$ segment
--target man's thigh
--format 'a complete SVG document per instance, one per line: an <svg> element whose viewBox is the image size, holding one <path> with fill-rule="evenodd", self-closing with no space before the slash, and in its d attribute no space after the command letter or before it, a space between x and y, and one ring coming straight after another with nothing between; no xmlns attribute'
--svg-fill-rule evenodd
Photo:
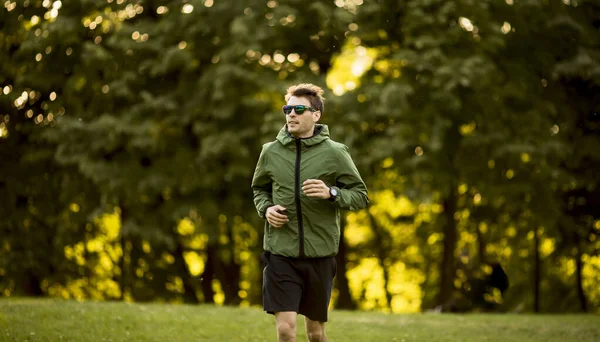
<svg viewBox="0 0 600 342"><path fill-rule="evenodd" d="M316 322L326 322L328 319L328 310L336 269L335 259L332 257L326 258L314 259L306 262L307 266L304 271L304 278L303 295L300 304L300 309L299 313Z"/></svg>
<svg viewBox="0 0 600 342"><path fill-rule="evenodd" d="M265 267L263 271L263 300L264 310L270 313L292 311L298 313L302 295L303 281L291 262L285 258L267 253L264 253L262 258L265 263Z"/></svg>

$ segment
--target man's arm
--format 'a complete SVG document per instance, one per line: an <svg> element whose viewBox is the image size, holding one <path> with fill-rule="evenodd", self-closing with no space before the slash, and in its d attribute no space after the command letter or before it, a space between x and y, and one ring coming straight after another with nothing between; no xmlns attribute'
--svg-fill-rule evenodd
<svg viewBox="0 0 600 342"><path fill-rule="evenodd" d="M339 194L338 195L333 203L341 209L353 210L357 210L365 208L369 201L366 185L362 179L350 155L347 147L343 146L339 151L338 155L340 168L337 173L336 184L340 189Z"/></svg>
<svg viewBox="0 0 600 342"><path fill-rule="evenodd" d="M254 203L260 217L265 218L265 213L268 207L273 206L272 193L272 181L270 176L266 170L267 162L266 149L269 144L264 144L254 173L252 182L252 186L254 197Z"/></svg>

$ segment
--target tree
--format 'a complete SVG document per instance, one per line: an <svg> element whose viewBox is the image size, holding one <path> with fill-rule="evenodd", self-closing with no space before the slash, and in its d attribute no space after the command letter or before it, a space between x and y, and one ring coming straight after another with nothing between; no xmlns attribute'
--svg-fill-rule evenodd
<svg viewBox="0 0 600 342"><path fill-rule="evenodd" d="M572 49L568 40L548 50L555 28L547 23L571 22L568 18L577 16L576 12L556 2L546 4L539 2L512 4L489 2L410 1L405 3L387 2L369 3L361 7L353 35L360 44L378 51L372 69L361 78L361 87L351 95L364 104L348 101L349 124L373 141L362 151L362 159L376 168L389 157L399 174L405 175L409 182L403 191L418 201L434 201L441 204L443 209L437 220L443 236L439 268L438 296L433 305L450 306L457 281L456 266L461 263L456 255L464 229L461 225L474 219L496 221L505 215L509 218L497 228L502 229L518 221L519 236L526 236L533 230L534 247L534 294L541 281L539 247L542 231L551 239L556 239L556 209L560 208L559 194L546 186L550 183L558 185L574 177L560 168L567 155L567 142L559 136L553 136L558 113L567 109L557 99L563 84L547 87L561 54ZM539 307L539 295L534 295L534 309ZM362 115L352 115L356 107L363 109ZM476 218L469 218L474 209L480 213ZM539 195L534 203L531 199L532 193ZM481 261L489 258L486 254L478 256ZM478 253L488 253L481 245Z"/></svg>

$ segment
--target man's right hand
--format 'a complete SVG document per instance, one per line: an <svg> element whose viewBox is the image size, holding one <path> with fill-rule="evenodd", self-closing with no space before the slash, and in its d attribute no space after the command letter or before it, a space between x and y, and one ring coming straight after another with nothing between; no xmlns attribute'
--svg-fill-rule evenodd
<svg viewBox="0 0 600 342"><path fill-rule="evenodd" d="M289 221L288 216L282 213L287 209L279 205L274 205L266 209L265 217L271 226L278 228L282 226Z"/></svg>

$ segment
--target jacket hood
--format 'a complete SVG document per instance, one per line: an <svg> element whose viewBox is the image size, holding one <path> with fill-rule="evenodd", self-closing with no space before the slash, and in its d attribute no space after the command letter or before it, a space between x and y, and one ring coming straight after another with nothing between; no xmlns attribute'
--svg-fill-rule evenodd
<svg viewBox="0 0 600 342"><path fill-rule="evenodd" d="M286 124L279 132L276 139L283 145L287 145L293 143L296 139L300 140L303 146L312 146L320 143L330 138L329 133L328 126L324 124L316 124L314 134L312 137L306 138L296 138L289 133Z"/></svg>

